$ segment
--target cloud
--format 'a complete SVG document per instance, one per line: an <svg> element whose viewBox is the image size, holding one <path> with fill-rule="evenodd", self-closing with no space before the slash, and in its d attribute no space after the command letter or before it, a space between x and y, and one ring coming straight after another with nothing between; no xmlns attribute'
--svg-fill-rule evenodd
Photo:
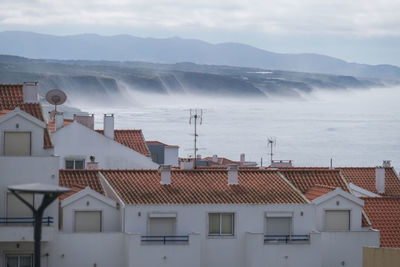
<svg viewBox="0 0 400 267"><path fill-rule="evenodd" d="M392 0L369 1L361 0L333 0L329 1L313 0L249 0L245 1L231 0L206 0L198 1L176 0L35 0L1 0L0 7L2 14L0 22L1 27L18 25L41 26L55 25L86 26L118 26L148 29L155 28L200 30L236 31L240 32L249 31L267 34L331 34L364 36L400 36L400 0Z"/></svg>

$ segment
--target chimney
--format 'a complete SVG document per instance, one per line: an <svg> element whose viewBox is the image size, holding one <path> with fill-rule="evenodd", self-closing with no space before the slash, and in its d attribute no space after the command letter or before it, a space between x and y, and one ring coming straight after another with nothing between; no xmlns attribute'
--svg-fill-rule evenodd
<svg viewBox="0 0 400 267"><path fill-rule="evenodd" d="M104 114L104 135L109 138L113 140L114 140L114 115L112 114L110 115Z"/></svg>
<svg viewBox="0 0 400 267"><path fill-rule="evenodd" d="M161 175L161 184L163 185L167 185L171 184L171 165L160 165L159 170L159 171Z"/></svg>
<svg viewBox="0 0 400 267"><path fill-rule="evenodd" d="M240 155L240 162L243 163L245 162L245 154L243 153L241 154Z"/></svg>
<svg viewBox="0 0 400 267"><path fill-rule="evenodd" d="M181 169L186 170L195 168L194 167L194 162L193 160L189 160L188 158L188 160L184 159L185 160L181 160L179 164L180 168Z"/></svg>
<svg viewBox="0 0 400 267"><path fill-rule="evenodd" d="M218 156L217 155L213 155L212 160L214 163L218 163Z"/></svg>
<svg viewBox="0 0 400 267"><path fill-rule="evenodd" d="M83 125L93 130L94 130L94 114L90 115L78 115L74 114L74 120Z"/></svg>
<svg viewBox="0 0 400 267"><path fill-rule="evenodd" d="M39 103L39 92L37 88L37 82L24 82L23 87L23 102L26 103Z"/></svg>
<svg viewBox="0 0 400 267"><path fill-rule="evenodd" d="M85 167L89 170L97 170L98 168L98 162L95 161L95 156L91 155L93 156L90 156L90 162L88 162L86 166L88 167Z"/></svg>
<svg viewBox="0 0 400 267"><path fill-rule="evenodd" d="M55 113L55 130L57 130L63 127L64 125L64 117L62 112L59 112Z"/></svg>
<svg viewBox="0 0 400 267"><path fill-rule="evenodd" d="M385 192L385 168L380 166L377 166L375 171L376 173L376 189L379 194L384 194Z"/></svg>
<svg viewBox="0 0 400 267"><path fill-rule="evenodd" d="M383 165L381 166L386 167L391 167L391 161L389 160L384 160L383 163Z"/></svg>
<svg viewBox="0 0 400 267"><path fill-rule="evenodd" d="M239 169L238 165L231 164L227 166L228 170L228 185L237 185L238 183L238 169Z"/></svg>

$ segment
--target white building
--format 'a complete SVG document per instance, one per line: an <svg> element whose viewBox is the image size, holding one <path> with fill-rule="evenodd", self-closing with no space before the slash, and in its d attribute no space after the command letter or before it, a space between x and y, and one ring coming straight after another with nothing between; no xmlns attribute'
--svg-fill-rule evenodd
<svg viewBox="0 0 400 267"><path fill-rule="evenodd" d="M42 183L58 185L58 166L59 158L53 155L54 149L42 113L38 98L38 93L34 83L27 83L23 85L0 85L0 266L32 266L33 255L33 214L26 206L7 190L7 186L28 183ZM53 203L46 210L44 214L42 238L42 245L45 249L54 239L58 230L58 203ZM25 193L20 196L37 207L41 201L40 197Z"/></svg>
<svg viewBox="0 0 400 267"><path fill-rule="evenodd" d="M161 165L159 170L92 170L59 170L60 158L53 155L59 149L64 160L69 156L95 156L100 168L105 164L118 164L114 161L118 156L122 161L136 153L118 155L125 149L116 146L124 146L108 136L107 129L103 135L77 122L61 127L53 136L54 140L59 138L62 148L54 148L38 102L36 87L30 84L22 86L0 86L0 266L32 267L33 237L32 216L28 209L9 194L6 188L10 185L34 182L57 184L71 188L71 192L61 197L60 203L53 203L45 212L42 241L42 266L68 267L73 266L139 266L197 266L202 267L225 266L233 267L262 266L294 266L298 267L362 266L362 246L379 247L379 231L372 230L368 218L363 211L364 202L351 194L351 189L338 170L264 170L248 169L238 170L238 166L232 165L227 169L171 170L170 166ZM156 166L148 157L144 156L123 164L144 164L145 159ZM63 138L84 139L72 143L70 149ZM25 194L26 199L37 205L41 200ZM111 152L113 160L100 156Z"/></svg>
<svg viewBox="0 0 400 267"><path fill-rule="evenodd" d="M52 135L53 140L55 147L55 154L60 155L60 168L77 169L85 169L93 156L97 165L93 168L112 169L155 169L159 166L151 160L150 153L145 143L141 130L114 130L114 115L104 115L104 130L93 130L93 116L77 116L73 122L63 123L63 118L59 119L57 117L62 115L58 114L55 120L55 130ZM60 120L60 126L56 125L58 120Z"/></svg>

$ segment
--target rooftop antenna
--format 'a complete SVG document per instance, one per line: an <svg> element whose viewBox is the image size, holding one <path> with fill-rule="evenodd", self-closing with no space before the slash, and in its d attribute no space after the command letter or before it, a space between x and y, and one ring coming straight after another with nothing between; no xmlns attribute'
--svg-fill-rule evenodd
<svg viewBox="0 0 400 267"><path fill-rule="evenodd" d="M270 147L270 151L271 165L273 164L273 147L277 146L276 145L276 138L274 137L268 137L267 147Z"/></svg>
<svg viewBox="0 0 400 267"><path fill-rule="evenodd" d="M46 94L46 99L49 103L54 105L55 107L54 111L56 115L57 113L57 105L61 105L62 104L66 101L67 97L65 93L61 90L57 89L54 89L49 91Z"/></svg>
<svg viewBox="0 0 400 267"><path fill-rule="evenodd" d="M190 115L189 124L192 124L192 120L193 120L194 128L194 167L196 170L197 166L197 150L198 152L197 143L197 136L198 138L197 129L197 124L201 125L202 124L203 114L203 110L201 109L190 109Z"/></svg>

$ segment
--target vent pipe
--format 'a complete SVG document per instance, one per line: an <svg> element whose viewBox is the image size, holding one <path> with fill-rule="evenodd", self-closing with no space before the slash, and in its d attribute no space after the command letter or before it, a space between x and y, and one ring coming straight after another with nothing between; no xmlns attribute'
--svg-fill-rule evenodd
<svg viewBox="0 0 400 267"><path fill-rule="evenodd" d="M238 172L239 166L237 165L232 164L227 166L228 170L228 185L237 185L238 183Z"/></svg>

